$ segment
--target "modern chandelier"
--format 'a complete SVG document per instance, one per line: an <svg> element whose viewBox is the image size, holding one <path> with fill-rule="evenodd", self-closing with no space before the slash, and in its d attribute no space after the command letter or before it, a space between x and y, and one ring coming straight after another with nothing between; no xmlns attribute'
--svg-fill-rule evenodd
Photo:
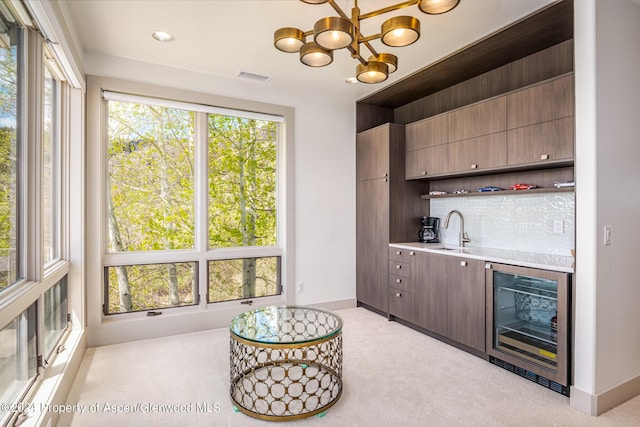
<svg viewBox="0 0 640 427"><path fill-rule="evenodd" d="M365 37L360 31L360 21L393 11L415 5L424 13L434 15L446 13L457 6L461 0L410 0L367 13L361 14L356 0L349 16L338 6L335 0L301 0L302 2L315 5L329 3L339 16L324 17L315 23L313 30L305 31L291 27L279 28L274 34L274 44L277 49L289 53L299 52L301 63L311 67L323 67L333 62L333 51L345 48L351 52L351 56L360 62L356 68L356 79L364 83L378 83L387 79L389 74L397 70L398 58L391 53L378 53L369 41L380 39L385 46L396 47L407 46L417 41L420 36L420 20L411 16L396 16L385 21L381 26L380 33ZM361 54L361 43L371 53L367 59ZM305 40L310 36L314 36L312 41Z"/></svg>

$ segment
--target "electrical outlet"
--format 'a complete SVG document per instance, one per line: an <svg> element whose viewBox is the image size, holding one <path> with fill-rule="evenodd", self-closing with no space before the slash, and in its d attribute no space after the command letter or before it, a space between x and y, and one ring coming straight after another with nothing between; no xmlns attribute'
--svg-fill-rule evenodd
<svg viewBox="0 0 640 427"><path fill-rule="evenodd" d="M304 290L304 283L302 282L298 282L296 285L296 289L298 293L302 293Z"/></svg>
<svg viewBox="0 0 640 427"><path fill-rule="evenodd" d="M553 225L553 233L556 234L562 234L563 232L563 220L554 220Z"/></svg>

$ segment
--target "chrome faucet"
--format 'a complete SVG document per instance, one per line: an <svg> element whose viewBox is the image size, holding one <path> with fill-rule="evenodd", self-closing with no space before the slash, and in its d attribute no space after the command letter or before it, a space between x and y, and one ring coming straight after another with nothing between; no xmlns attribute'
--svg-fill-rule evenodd
<svg viewBox="0 0 640 427"><path fill-rule="evenodd" d="M459 215L460 219L460 226L459 243L459 247L464 247L464 243L471 241L468 236L464 229L464 219L463 215L460 211L456 210L451 210L447 215L445 221L445 228L448 228L450 219L454 213Z"/></svg>

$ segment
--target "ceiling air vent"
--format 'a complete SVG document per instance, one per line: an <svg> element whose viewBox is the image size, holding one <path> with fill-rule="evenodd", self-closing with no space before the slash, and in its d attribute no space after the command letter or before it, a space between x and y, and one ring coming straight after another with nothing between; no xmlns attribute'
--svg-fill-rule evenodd
<svg viewBox="0 0 640 427"><path fill-rule="evenodd" d="M266 82L270 80L270 77L252 73L248 72L240 71L237 76L241 78L247 79L259 82Z"/></svg>

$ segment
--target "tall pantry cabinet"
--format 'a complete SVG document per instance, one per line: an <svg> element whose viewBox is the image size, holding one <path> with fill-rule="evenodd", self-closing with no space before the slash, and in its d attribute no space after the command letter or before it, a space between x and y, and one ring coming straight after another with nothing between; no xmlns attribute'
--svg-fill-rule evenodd
<svg viewBox="0 0 640 427"><path fill-rule="evenodd" d="M388 244L393 242L410 241L416 240L420 224L419 219L420 215L428 215L428 204L420 199L422 183L405 183L405 166L404 125L388 123L356 134L356 233L357 255L356 260L357 300L359 305L364 305L384 314L388 314Z"/></svg>

